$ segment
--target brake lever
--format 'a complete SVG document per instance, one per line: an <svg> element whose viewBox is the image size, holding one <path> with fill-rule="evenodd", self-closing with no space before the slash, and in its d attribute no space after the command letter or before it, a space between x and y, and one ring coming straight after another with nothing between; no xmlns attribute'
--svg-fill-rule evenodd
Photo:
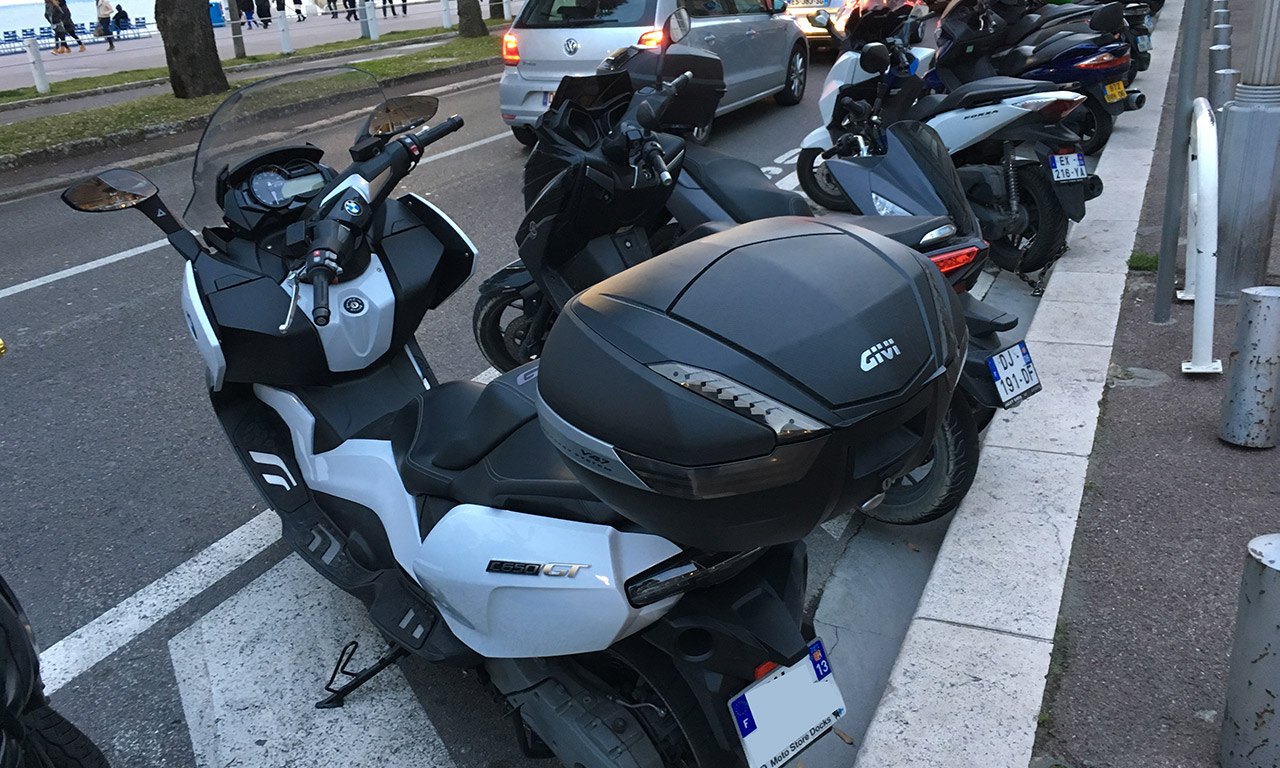
<svg viewBox="0 0 1280 768"><path fill-rule="evenodd" d="M293 288L291 302L284 323L277 328L281 335L285 335L291 326L299 303L301 287L300 289L299 270L294 269L286 278L293 280Z"/></svg>

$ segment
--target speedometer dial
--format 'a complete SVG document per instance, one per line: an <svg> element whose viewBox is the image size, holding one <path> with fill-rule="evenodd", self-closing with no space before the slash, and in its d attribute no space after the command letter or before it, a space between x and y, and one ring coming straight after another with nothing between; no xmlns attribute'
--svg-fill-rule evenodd
<svg viewBox="0 0 1280 768"><path fill-rule="evenodd" d="M250 180L250 190L254 198L263 205L274 207L284 206L288 200L284 193L284 189L287 179L283 171L275 166L267 166L254 172Z"/></svg>

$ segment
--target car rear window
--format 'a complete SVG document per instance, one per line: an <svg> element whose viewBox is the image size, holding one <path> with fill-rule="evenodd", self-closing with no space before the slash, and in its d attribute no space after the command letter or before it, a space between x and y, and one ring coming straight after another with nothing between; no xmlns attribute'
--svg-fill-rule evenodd
<svg viewBox="0 0 1280 768"><path fill-rule="evenodd" d="M530 0L523 9L516 26L530 28L586 27L607 25L628 26L654 26L656 0Z"/></svg>

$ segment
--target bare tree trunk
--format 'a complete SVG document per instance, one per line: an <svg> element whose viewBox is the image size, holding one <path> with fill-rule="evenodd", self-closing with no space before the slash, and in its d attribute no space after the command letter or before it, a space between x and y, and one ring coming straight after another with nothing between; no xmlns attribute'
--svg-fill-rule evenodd
<svg viewBox="0 0 1280 768"><path fill-rule="evenodd" d="M457 8L458 20L458 33L460 37L469 38L475 38L489 36L489 31L482 16L479 0L458 0Z"/></svg>
<svg viewBox="0 0 1280 768"><path fill-rule="evenodd" d="M229 90L229 84L223 71L214 38L207 0L156 0L156 24L163 39L172 90L179 99L194 98Z"/></svg>

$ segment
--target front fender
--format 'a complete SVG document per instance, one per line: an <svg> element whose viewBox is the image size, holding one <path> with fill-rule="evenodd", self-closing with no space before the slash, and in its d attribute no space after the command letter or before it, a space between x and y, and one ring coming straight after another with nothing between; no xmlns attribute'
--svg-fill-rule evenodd
<svg viewBox="0 0 1280 768"><path fill-rule="evenodd" d="M801 144L801 149L817 149L826 150L831 149L833 145L829 130L825 127L819 127L806 136Z"/></svg>
<svg viewBox="0 0 1280 768"><path fill-rule="evenodd" d="M482 297L487 297L508 291L522 291L534 282L531 274L521 260L517 259L502 268L484 280L479 287L479 292Z"/></svg>

